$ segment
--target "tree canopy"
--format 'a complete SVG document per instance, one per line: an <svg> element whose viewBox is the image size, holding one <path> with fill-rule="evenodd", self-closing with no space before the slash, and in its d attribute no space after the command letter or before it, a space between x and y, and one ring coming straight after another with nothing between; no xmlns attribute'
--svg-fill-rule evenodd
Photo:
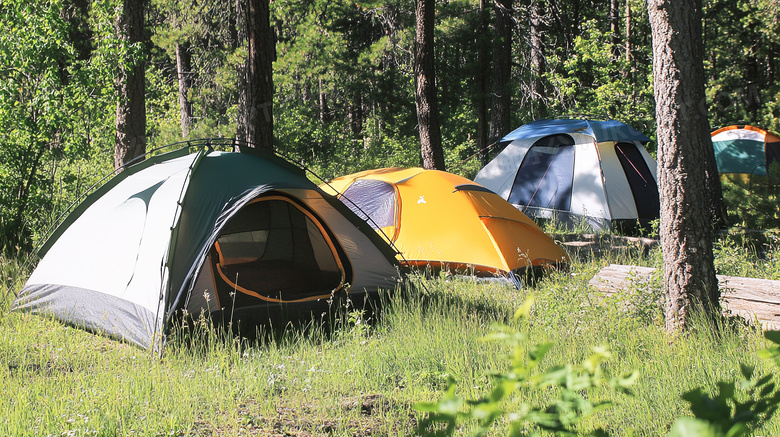
<svg viewBox="0 0 780 437"><path fill-rule="evenodd" d="M246 35L240 25L246 1L180 0L146 2L146 42L141 48L117 37L114 28L121 0L6 0L0 3L0 56L0 233L5 251L27 250L44 236L61 211L87 187L111 169L116 116L118 59L144 59L147 151L183 139L176 50L185 50L190 58L186 96L191 112L187 138L236 136L239 102L239 76L246 59ZM472 178L483 160L499 151L481 147L479 120L490 120L491 100L495 46L506 40L496 29L506 21L511 32L510 70L503 88L508 91L508 113L510 130L541 117L581 117L622 120L653 137L655 128L650 31L646 2L639 0L521 0L485 3L478 0L435 1L434 32L436 86L445 166L450 171ZM302 0L277 0L270 3L270 19L276 51L273 67L273 149L306 165L326 179L369 168L422 165L414 85L415 2L395 0ZM705 87L711 127L748 122L768 129L780 129L778 54L780 5L772 0L707 0L703 6Z"/></svg>

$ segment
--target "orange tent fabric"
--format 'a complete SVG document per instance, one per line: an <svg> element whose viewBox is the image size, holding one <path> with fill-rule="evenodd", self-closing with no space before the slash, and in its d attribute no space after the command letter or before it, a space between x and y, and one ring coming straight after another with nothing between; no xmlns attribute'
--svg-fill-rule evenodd
<svg viewBox="0 0 780 437"><path fill-rule="evenodd" d="M472 273L478 276L506 275L510 272L521 273L528 269L537 270L567 264L569 259L566 253L529 218L499 196L470 180L447 172L417 168L387 168L361 172L341 177L321 186L327 192L337 196L359 215L366 219L400 251L403 263L413 267L445 268Z"/></svg>

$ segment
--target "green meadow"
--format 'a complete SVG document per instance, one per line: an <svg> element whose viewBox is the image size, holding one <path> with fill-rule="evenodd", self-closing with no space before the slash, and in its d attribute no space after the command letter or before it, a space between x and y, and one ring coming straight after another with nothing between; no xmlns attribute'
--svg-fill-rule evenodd
<svg viewBox="0 0 780 437"><path fill-rule="evenodd" d="M380 314L370 316L346 309L329 327L314 321L303 326L289 327L251 341L213 331L203 320L185 330L175 328L161 353L147 351L34 315L7 311L16 291L22 287L29 272L22 259L0 259L0 378L4 385L0 399L0 434L18 436L331 436L381 436L412 435L425 414L414 408L419 402L436 402L444 394L452 377L457 395L465 399L478 399L491 391L495 375L507 371L512 346L485 338L500 325L528 334L528 345L553 343L539 365L538 372L563 364L582 362L597 347L606 347L612 355L601 364L605 376L639 374L628 395L602 385L581 393L592 403L608 401L609 406L589 416L576 426L584 434L599 427L616 436L654 436L667 434L676 419L693 413L681 394L700 386L706 393L717 393L719 382L741 380L741 365L754 366L757 375L770 375L778 369L758 353L770 345L761 332L740 321L726 318L716 328L701 321L689 332L673 337L665 332L658 299L662 290L657 282L604 299L588 282L601 267L614 263L659 267L658 248L648 252L622 248L594 254L576 253L569 272L556 273L520 291L503 282L480 282L458 277L412 278L416 289L390 294ZM735 237L721 237L716 246L718 273L780 280L780 243L772 235L760 248ZM526 405L546 406L559 397L556 387L519 389L507 402L508 411ZM780 418L775 417L760 426L754 435L780 435ZM512 316L531 295L534 303L528 316L517 322ZM508 435L507 420L500 419L490 428L489 435ZM456 435L469 435L477 428L466 419L457 424Z"/></svg>

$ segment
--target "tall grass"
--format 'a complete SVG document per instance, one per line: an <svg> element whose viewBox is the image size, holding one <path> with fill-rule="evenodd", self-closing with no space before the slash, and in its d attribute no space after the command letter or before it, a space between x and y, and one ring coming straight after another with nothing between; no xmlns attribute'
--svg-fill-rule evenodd
<svg viewBox="0 0 780 437"><path fill-rule="evenodd" d="M375 321L357 312L345 313L329 329L315 322L253 343L222 334L200 323L186 331L176 331L161 355L100 337L39 316L7 311L14 292L20 289L28 273L17 260L0 259L0 293L0 379L5 384L0 400L0 435L110 436L127 435L177 436L275 434L302 435L410 435L415 429L417 414L413 403L439 399L450 375L458 380L458 393L465 398L478 398L490 389L491 373L507 369L508 346L483 340L494 323L511 323L512 314L531 293L536 303L522 328L534 343L554 342L541 367L582 361L594 346L607 345L613 353L604 370L614 374L640 371L633 397L600 388L589 395L616 404L583 424L583 429L603 427L615 435L662 435L688 407L679 395L695 386L713 387L718 380L735 380L741 363L757 366L757 371L770 372L755 352L765 346L761 334L741 326L715 329L700 321L687 335L668 337L656 305L642 293L627 293L604 300L587 282L601 266L614 261L652 266L658 255L622 252L595 259L577 259L567 273L554 274L519 292L508 284L453 278L415 278L417 292L396 294ZM550 391L522 392L522 400L543 403L555 396ZM770 265L750 272L778 270L777 249L760 261ZM761 429L762 435L780 435L780 421L775 420ZM507 431L498 424L494 435L502 435Z"/></svg>

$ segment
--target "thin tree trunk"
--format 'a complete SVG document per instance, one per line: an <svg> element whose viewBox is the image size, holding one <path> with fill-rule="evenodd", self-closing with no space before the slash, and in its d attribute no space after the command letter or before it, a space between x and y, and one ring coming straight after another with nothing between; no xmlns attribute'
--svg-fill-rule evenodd
<svg viewBox="0 0 780 437"><path fill-rule="evenodd" d="M488 108L487 104L489 95L488 80L490 68L489 50L490 38L488 32L488 23L489 19L485 4L485 0L479 0L479 29L477 33L477 51L478 64L476 72L477 96L476 102L477 114L477 134L476 143L480 161L483 166L488 163L488 139L489 129Z"/></svg>
<svg viewBox="0 0 780 437"><path fill-rule="evenodd" d="M543 12L541 4L542 0L535 0L530 7L530 26L531 60L533 78L531 82L531 98L533 110L535 118L545 118L547 114L545 100L546 102L546 95L542 78L545 66L542 27L542 22Z"/></svg>
<svg viewBox="0 0 780 437"><path fill-rule="evenodd" d="M329 109L327 99L327 95L324 90L323 82L322 78L319 78L318 83L318 104L319 120L321 123L325 123L329 121Z"/></svg>
<svg viewBox="0 0 780 437"><path fill-rule="evenodd" d="M236 124L236 139L243 141L247 141L247 118L244 112L248 106L247 94L248 78L247 74L248 64L248 60L237 66L237 87L238 94L237 101L237 105L239 109ZM236 10L235 15L235 51L246 43L246 36L248 27L246 0L235 0L235 6Z"/></svg>
<svg viewBox="0 0 780 437"><path fill-rule="evenodd" d="M435 12L435 0L416 0L415 14L416 18L416 32L414 58L415 98L419 131L421 146L421 155L424 169L432 169L445 170L436 91L434 40L433 36Z"/></svg>
<svg viewBox="0 0 780 437"><path fill-rule="evenodd" d="M512 0L496 0L496 25L493 58L492 103L489 142L494 143L510 131L510 115L511 95L509 87L511 74L512 40L512 31L513 25L511 13L512 9Z"/></svg>
<svg viewBox="0 0 780 437"><path fill-rule="evenodd" d="M620 59L620 18L619 14L620 4L620 0L610 0L610 8L609 15L611 34L611 56L613 61Z"/></svg>
<svg viewBox="0 0 780 437"><path fill-rule="evenodd" d="M630 0L626 0L625 15L625 59L628 66L626 71L624 74L625 77L630 77L631 72L632 68L632 57L631 34L631 9Z"/></svg>
<svg viewBox="0 0 780 437"><path fill-rule="evenodd" d="M713 154L704 89L703 47L700 0L680 2L669 0L648 0L648 8L653 40L653 66L657 121L658 173L661 205L660 238L663 253L666 327L671 333L688 327L696 307L714 319L720 312L719 291L713 263L711 216L705 156Z"/></svg>
<svg viewBox="0 0 780 437"><path fill-rule="evenodd" d="M188 49L188 45L180 43L176 43L175 48L177 64L178 78L179 102L181 115L180 119L182 138L187 138L189 134L192 123L192 106L188 97L188 93L191 87L191 55Z"/></svg>
<svg viewBox="0 0 780 437"><path fill-rule="evenodd" d="M275 45L270 20L269 0L249 0L249 6L247 12L247 40L248 44L247 57L247 100L244 115L246 119L247 141L255 145L255 147L273 152L273 82L272 69L275 58Z"/></svg>
<svg viewBox="0 0 780 437"><path fill-rule="evenodd" d="M354 138L359 138L363 130L364 115L363 98L362 94L356 91L353 95L352 102L349 107L349 123L351 132Z"/></svg>
<svg viewBox="0 0 780 437"><path fill-rule="evenodd" d="M135 158L145 154L146 146L145 73L145 60L132 57L121 62L117 79L118 95L118 102L116 114L116 124L114 166L116 170ZM145 0L123 0L123 9L117 18L116 29L118 37L125 40L129 45L142 44L144 40L144 16Z"/></svg>

